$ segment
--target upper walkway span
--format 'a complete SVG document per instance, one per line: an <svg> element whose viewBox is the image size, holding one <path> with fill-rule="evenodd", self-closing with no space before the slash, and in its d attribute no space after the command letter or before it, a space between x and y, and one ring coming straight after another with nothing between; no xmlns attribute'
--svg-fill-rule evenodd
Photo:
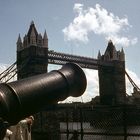
<svg viewBox="0 0 140 140"><path fill-rule="evenodd" d="M48 52L48 63L52 64L56 64L61 65L65 64L69 62L76 63L78 64L83 68L93 69L98 70L98 66L101 65L111 66L111 63L104 62L104 64L102 61L102 63L98 61L98 59L93 58L89 57L85 57L81 56L68 54L64 53L56 52L52 50L51 50L49 51Z"/></svg>

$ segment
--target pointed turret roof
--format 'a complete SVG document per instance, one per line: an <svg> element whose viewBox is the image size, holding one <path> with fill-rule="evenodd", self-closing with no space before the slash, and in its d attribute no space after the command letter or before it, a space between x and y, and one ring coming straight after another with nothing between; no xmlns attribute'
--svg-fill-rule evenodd
<svg viewBox="0 0 140 140"><path fill-rule="evenodd" d="M43 39L47 39L48 41L48 37L46 31L46 30L45 30Z"/></svg>
<svg viewBox="0 0 140 140"><path fill-rule="evenodd" d="M37 32L34 22L35 21L31 21L31 23L29 29L27 33L24 37L23 42L23 46L25 47L34 46L32 45L42 47L48 47L48 39L47 34L45 29L44 35L43 38L41 34ZM19 40L20 42L20 37Z"/></svg>
<svg viewBox="0 0 140 140"><path fill-rule="evenodd" d="M17 51L20 51L22 48L22 44L23 46L22 41L19 33L18 39L16 45L17 43Z"/></svg>
<svg viewBox="0 0 140 140"><path fill-rule="evenodd" d="M21 34L19 34L17 42L17 44L22 43L22 41L20 35Z"/></svg>
<svg viewBox="0 0 140 140"><path fill-rule="evenodd" d="M31 24L34 24L34 21L32 19Z"/></svg>
<svg viewBox="0 0 140 140"><path fill-rule="evenodd" d="M30 35L30 37L37 37L39 35L36 35L35 29L32 28Z"/></svg>
<svg viewBox="0 0 140 140"><path fill-rule="evenodd" d="M34 34L37 39L38 33L35 26L34 22L32 21L29 28L27 35L27 36L29 40L30 43L30 39L31 35L33 35Z"/></svg>
<svg viewBox="0 0 140 140"><path fill-rule="evenodd" d="M121 52L123 55L124 53L124 49L122 47Z"/></svg>
<svg viewBox="0 0 140 140"><path fill-rule="evenodd" d="M123 49L122 47L120 54L120 59L121 61L125 61L125 54Z"/></svg>
<svg viewBox="0 0 140 140"><path fill-rule="evenodd" d="M47 35L46 30L45 30L43 38L43 47L47 47L46 48L48 47L48 39Z"/></svg>
<svg viewBox="0 0 140 140"><path fill-rule="evenodd" d="M112 41L110 40L109 40L107 48L105 52L105 55L107 52L110 56L110 58L112 58L115 50L116 53L116 49Z"/></svg>
<svg viewBox="0 0 140 140"><path fill-rule="evenodd" d="M99 49L98 55L98 59L101 59L101 54Z"/></svg>

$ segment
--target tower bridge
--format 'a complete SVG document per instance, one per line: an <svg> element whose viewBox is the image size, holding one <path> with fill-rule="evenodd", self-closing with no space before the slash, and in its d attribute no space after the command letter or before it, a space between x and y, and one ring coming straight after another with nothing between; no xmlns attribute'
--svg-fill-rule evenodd
<svg viewBox="0 0 140 140"><path fill-rule="evenodd" d="M0 80L5 77L8 73L9 74L11 69L14 76L16 72L17 74L17 79L20 79L39 74L44 73L46 73L48 68L48 64L55 64L62 65L68 62L76 63L80 65L81 67L91 69L98 70L99 82L99 88L100 100L101 104L121 104L125 102L126 95L125 82L125 55L123 49L118 51L116 49L112 41L109 41L106 49L104 54L98 53L98 57L97 59L89 57L85 57L81 56L68 54L64 53L56 52L53 50L49 50L48 45L48 39L46 31L45 31L43 36L39 33L38 32L33 21L31 24L27 33L21 40L20 34L17 41L17 55L16 68L12 66L12 67L8 69L8 71L4 73L6 75L5 76L1 75L0 76ZM11 79L12 75L11 75L9 79Z"/></svg>
<svg viewBox="0 0 140 140"><path fill-rule="evenodd" d="M85 57L81 56L68 54L59 52L55 52L54 50L49 50L48 45L48 39L46 31L45 31L43 36L37 32L34 22L32 22L27 33L22 40L19 34L17 42L17 61L7 69L7 70L0 74L0 80L6 79L5 81L6 83L10 79L17 74L17 80L21 79L35 75L48 72L48 64L53 64L62 65L68 62L77 63L83 68L98 70L99 82L99 91L100 105L109 106L109 108L104 108L99 111L95 108L85 109L82 113L81 109L83 105L80 107L79 113L75 112L75 115L72 116L73 110L69 112L71 117L69 119L67 110L66 108L66 112L62 112L62 114L58 111L61 115L61 121L67 121L67 131L66 129L67 136L67 140L69 135L70 134L74 133L73 131L69 133L68 126L69 122L74 121L74 117L79 117L79 114L85 113L86 115L88 110L90 120L88 120L88 117L83 118L82 114L80 117L81 131L78 133L81 134L81 140L83 140L84 131L82 126L83 124L82 120L84 119L84 123L88 124L90 128L94 125L94 122L101 121L103 115L107 114L109 118L118 122L118 118L122 117L123 119L122 113L126 115L121 108L120 110L119 117L116 117L116 114L112 115L112 109L110 106L115 105L120 107L126 103L126 97L125 74L125 54L123 50L124 49L117 51L112 41L109 41L106 49L104 54L98 53L98 57L97 59L89 57ZM39 121L35 125L34 133L35 135L35 140L38 140L37 137L40 139L44 139L52 140L52 135L55 140L59 140L60 126L57 117L58 115L54 113L47 113L47 116L43 113L38 114L36 117ZM104 133L96 132L96 136L97 135L110 135L110 132ZM121 133L124 133L127 138L126 132L121 132L120 136L125 135ZM50 134L50 137L45 137L45 133ZM90 129L92 135L95 135L94 131ZM133 85L137 88L137 87L133 81ZM48 125L45 126L44 127L43 123ZM109 120L105 120L104 125L105 123ZM87 104L87 105L88 107L91 105ZM76 121L80 121L77 118ZM91 122L93 118L95 120ZM53 126L54 130L51 130ZM92 116L94 113L95 117ZM128 78L132 81L130 77ZM59 125L57 128L57 123ZM124 131L126 129L124 126ZM113 116L113 118L110 117ZM35 128L38 127L38 129Z"/></svg>
<svg viewBox="0 0 140 140"><path fill-rule="evenodd" d="M48 39L46 31L45 31L43 36L39 33L38 32L35 26L34 22L32 22L27 33L21 40L20 34L17 41L17 61L13 64L6 70L0 74L0 81L3 82L7 82L11 79L16 75L17 75L17 79L20 79L39 74L44 73L46 73L48 68L48 64L53 64L62 65L67 63L68 62L76 63L78 64L83 68L98 70L99 82L99 87L100 103L103 104L107 105L116 104L124 104L126 101L126 97L125 76L125 72L128 77L128 78L134 87L139 90L139 89L125 71L125 54L123 49L118 51L116 49L112 41L109 41L106 49L104 53L105 54L98 53L98 57L96 58L87 57L69 54L53 51L55 50L49 50L48 45Z"/></svg>
<svg viewBox="0 0 140 140"><path fill-rule="evenodd" d="M45 31L43 36L39 33L38 33L36 28L34 22L32 22L27 33L24 37L25 38L21 39L20 34L17 41L17 78L20 79L39 74L47 72L48 64L57 64L61 65L66 63L69 62L73 62L78 64L82 67L85 68L98 70L99 82L99 88L100 100L102 104L121 104L125 102L126 95L125 84L125 55L123 49L118 51L116 49L112 41L109 41L106 49L104 54L98 53L98 57L96 60L95 58L79 56L62 53L53 51L54 50L49 50L48 43L48 39L46 31ZM24 67L22 67L24 62L28 61Z"/></svg>

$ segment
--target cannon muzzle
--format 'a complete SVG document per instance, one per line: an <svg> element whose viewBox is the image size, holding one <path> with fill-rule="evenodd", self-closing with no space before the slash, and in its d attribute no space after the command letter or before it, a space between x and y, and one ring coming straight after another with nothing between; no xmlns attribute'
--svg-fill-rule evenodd
<svg viewBox="0 0 140 140"><path fill-rule="evenodd" d="M86 88L86 79L85 75L83 71L78 65L71 63L67 63L67 64L63 66L60 70L55 70L48 73L38 75L13 82L9 83L4 83L0 84L0 116L3 120L7 121L11 124L15 124L22 119L32 114L34 114L40 111L45 107L52 104L65 99L69 96L77 97L82 95L84 92Z"/></svg>

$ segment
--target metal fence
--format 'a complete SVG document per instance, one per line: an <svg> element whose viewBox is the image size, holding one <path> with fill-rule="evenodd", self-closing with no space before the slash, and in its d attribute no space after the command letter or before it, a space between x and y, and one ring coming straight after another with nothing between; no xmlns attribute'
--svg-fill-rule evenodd
<svg viewBox="0 0 140 140"><path fill-rule="evenodd" d="M61 140L139 140L140 138L140 110L138 107L134 106L125 106L105 107L102 106L98 107L81 107L65 108L58 110L60 126L60 134Z"/></svg>

